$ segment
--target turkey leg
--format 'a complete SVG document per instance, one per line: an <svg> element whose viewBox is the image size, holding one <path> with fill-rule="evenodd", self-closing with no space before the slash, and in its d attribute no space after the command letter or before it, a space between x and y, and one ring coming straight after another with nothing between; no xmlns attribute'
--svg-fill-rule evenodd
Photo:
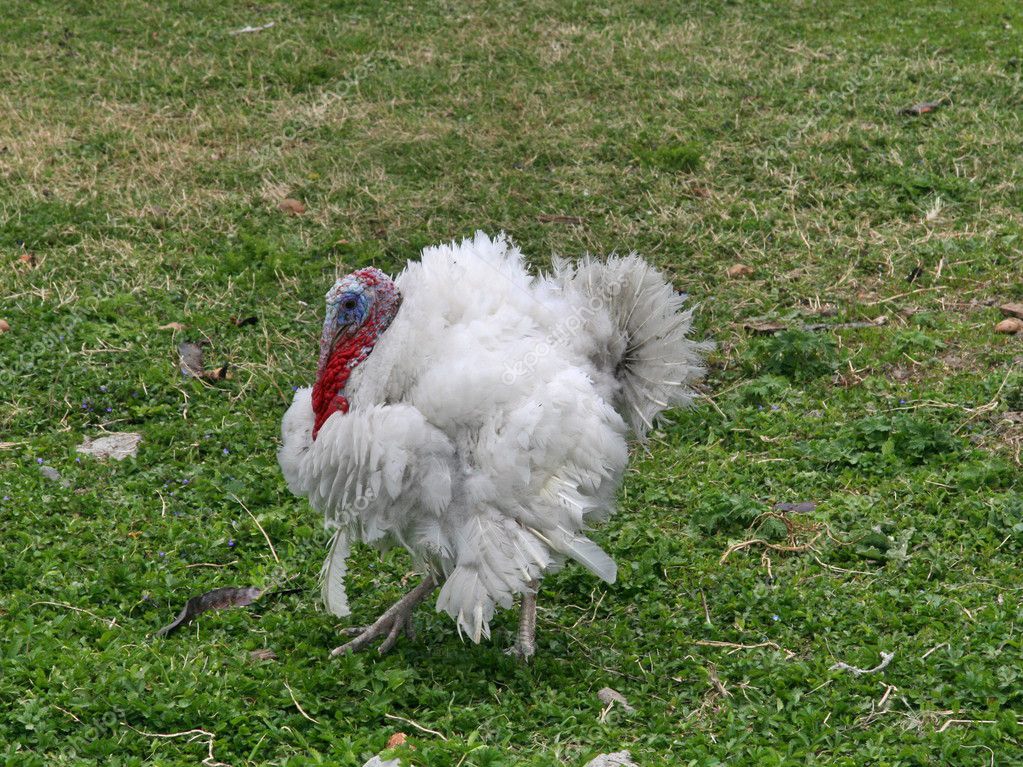
<svg viewBox="0 0 1023 767"><path fill-rule="evenodd" d="M527 664L536 651L535 638L538 580L533 580L528 585L528 591L522 593L520 617L515 644L506 652L516 657Z"/></svg>
<svg viewBox="0 0 1023 767"><path fill-rule="evenodd" d="M372 641L381 637L386 637L378 649L379 654L383 655L393 648L403 629L410 637L412 633L412 618L415 607L429 595L436 588L437 584L432 575L427 575L424 580L388 609L370 626L344 630L345 635L356 635L354 639L332 650L331 657L364 650Z"/></svg>

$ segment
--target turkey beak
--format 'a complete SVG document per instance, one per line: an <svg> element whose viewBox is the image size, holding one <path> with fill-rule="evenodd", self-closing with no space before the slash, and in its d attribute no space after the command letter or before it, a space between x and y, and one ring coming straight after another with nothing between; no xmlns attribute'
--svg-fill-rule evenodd
<svg viewBox="0 0 1023 767"><path fill-rule="evenodd" d="M341 338L350 334L350 328L347 324L338 328L333 337L330 344L327 356L328 359L333 356L334 351L337 344Z"/></svg>

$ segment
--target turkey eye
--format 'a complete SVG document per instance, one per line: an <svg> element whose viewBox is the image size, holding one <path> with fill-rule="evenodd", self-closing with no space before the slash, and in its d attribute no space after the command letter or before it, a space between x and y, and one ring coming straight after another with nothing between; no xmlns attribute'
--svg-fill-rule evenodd
<svg viewBox="0 0 1023 767"><path fill-rule="evenodd" d="M356 308L357 303L354 298L346 298L342 303L342 308L347 311L350 311Z"/></svg>

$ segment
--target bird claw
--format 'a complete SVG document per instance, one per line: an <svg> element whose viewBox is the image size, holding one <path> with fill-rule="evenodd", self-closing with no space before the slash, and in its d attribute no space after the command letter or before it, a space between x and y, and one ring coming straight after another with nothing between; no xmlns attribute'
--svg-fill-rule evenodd
<svg viewBox="0 0 1023 767"><path fill-rule="evenodd" d="M369 625L365 625L363 626L348 627L340 629L340 635L352 637L358 636L370 630L371 626Z"/></svg>
<svg viewBox="0 0 1023 767"><path fill-rule="evenodd" d="M343 630L342 634L346 636L355 636L352 640L334 649L330 654L334 656L357 652L365 648L377 638L385 637L378 650L379 655L384 655L392 649L403 630L406 635L413 635L415 631L411 629L412 617L410 609L408 616L398 615L390 616L386 614L379 620L370 626L358 627L351 627Z"/></svg>
<svg viewBox="0 0 1023 767"><path fill-rule="evenodd" d="M415 608L436 586L432 577L428 576L422 583L385 611L373 624L363 627L351 627L341 630L343 635L356 637L350 641L332 650L331 657L360 651L366 648L370 643L379 638L385 638L377 650L381 656L392 650L402 632L411 639L415 637L413 625L413 615Z"/></svg>
<svg viewBox="0 0 1023 767"><path fill-rule="evenodd" d="M513 656L519 661L525 664L529 664L535 652L535 645L529 645L523 644L517 641L516 643L504 651L506 655Z"/></svg>

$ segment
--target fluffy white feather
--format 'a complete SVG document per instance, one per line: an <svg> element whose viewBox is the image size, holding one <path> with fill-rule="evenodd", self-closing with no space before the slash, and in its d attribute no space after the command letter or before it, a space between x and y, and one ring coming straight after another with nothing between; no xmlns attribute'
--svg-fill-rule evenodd
<svg viewBox="0 0 1023 767"><path fill-rule="evenodd" d="M534 580L571 558L610 583L616 578L615 562L585 535L588 528L608 518L628 459L627 434L643 437L660 410L691 402L690 384L702 374L701 356L708 346L686 339L692 318L671 286L638 256L556 264L552 275L537 278L526 271L521 254L503 235L491 240L480 232L472 239L427 249L394 280L404 299L400 310L367 359L355 369L344 390L351 410L330 416L313 441L310 390L300 389L284 419L279 460L289 488L324 512L328 526L339 529L323 571L325 601L333 613L348 613L343 578L349 540L356 539L379 546L401 545L442 584L437 603L474 642L486 636L496 606L507 607Z"/></svg>

